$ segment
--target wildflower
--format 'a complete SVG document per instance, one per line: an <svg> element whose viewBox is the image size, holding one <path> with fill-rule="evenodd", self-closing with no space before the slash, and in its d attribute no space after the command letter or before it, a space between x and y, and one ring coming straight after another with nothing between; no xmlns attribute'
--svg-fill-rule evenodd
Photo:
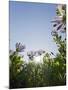
<svg viewBox="0 0 68 90"><path fill-rule="evenodd" d="M31 51L29 52L27 52L27 56L28 56L30 60L34 60L33 59L35 55L35 52Z"/></svg>
<svg viewBox="0 0 68 90"><path fill-rule="evenodd" d="M40 50L36 52L39 54L37 55L41 55L46 52L44 50Z"/></svg>
<svg viewBox="0 0 68 90"><path fill-rule="evenodd" d="M23 45L20 43L16 43L16 51L19 52L23 52L25 48L25 45Z"/></svg>

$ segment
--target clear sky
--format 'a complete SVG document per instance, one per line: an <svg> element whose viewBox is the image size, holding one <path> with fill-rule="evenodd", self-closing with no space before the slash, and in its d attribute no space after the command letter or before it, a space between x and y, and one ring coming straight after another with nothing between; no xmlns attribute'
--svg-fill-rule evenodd
<svg viewBox="0 0 68 90"><path fill-rule="evenodd" d="M35 50L43 49L47 51L51 51L55 53L57 51L57 47L54 41L53 42L53 38L51 34L52 29L53 29L51 21L53 20L56 15L56 6L58 5L54 4L41 3L37 3L25 2L14 1L10 1L9 6L10 7L9 10L10 26L10 49L15 49L15 46L16 42L21 42L26 45L26 51Z"/></svg>

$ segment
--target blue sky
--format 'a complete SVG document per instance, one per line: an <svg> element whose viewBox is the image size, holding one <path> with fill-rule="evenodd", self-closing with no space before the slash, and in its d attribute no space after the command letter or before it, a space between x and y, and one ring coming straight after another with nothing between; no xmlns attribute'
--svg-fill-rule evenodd
<svg viewBox="0 0 68 90"><path fill-rule="evenodd" d="M37 3L25 2L14 1L10 1L9 4L9 8L10 6L9 10L10 26L10 49L13 49L14 51L16 42L20 42L26 45L26 51L35 50L44 49L45 51L49 51L49 52L51 51L55 53L56 53L57 49L57 47L54 41L53 40L53 36L52 38L51 32L53 29L51 21L53 20L56 15L56 6L58 5L54 4L41 3Z"/></svg>

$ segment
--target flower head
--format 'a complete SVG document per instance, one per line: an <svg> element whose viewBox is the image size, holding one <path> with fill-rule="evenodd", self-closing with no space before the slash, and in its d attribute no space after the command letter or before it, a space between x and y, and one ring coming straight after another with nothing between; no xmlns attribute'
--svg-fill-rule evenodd
<svg viewBox="0 0 68 90"><path fill-rule="evenodd" d="M27 57L28 55L29 59L33 60L34 56L35 56L35 52L31 51L29 52L27 52Z"/></svg>
<svg viewBox="0 0 68 90"><path fill-rule="evenodd" d="M20 43L16 43L16 51L19 52L23 52L25 48L25 45L23 45Z"/></svg>

